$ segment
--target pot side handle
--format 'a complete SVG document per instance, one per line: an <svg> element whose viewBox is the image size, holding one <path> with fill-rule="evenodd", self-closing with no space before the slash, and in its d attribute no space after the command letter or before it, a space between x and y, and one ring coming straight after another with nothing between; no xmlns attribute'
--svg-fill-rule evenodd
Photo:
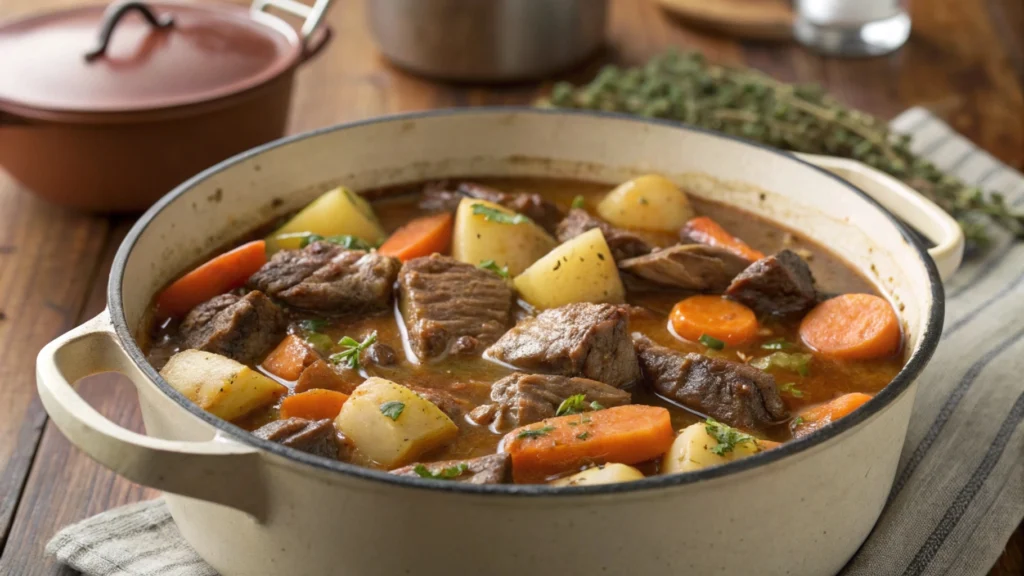
<svg viewBox="0 0 1024 576"><path fill-rule="evenodd" d="M951 277L960 266L963 256L965 240L962 230L957 222L937 205L902 182L891 176L857 161L836 157L797 153L797 157L837 175L857 186L894 215L914 228L936 245L927 251L935 263L940 276L944 281Z"/></svg>
<svg viewBox="0 0 1024 576"><path fill-rule="evenodd" d="M71 383L85 376L102 372L117 372L125 375L138 386L144 375L134 364L120 345L105 312L47 344L38 355L36 366L38 393L49 416L71 443L104 466L134 482L168 492L224 505L243 511L259 521L265 517L265 492L260 473L260 452L256 449L224 439L194 442L175 441L151 437L128 430L108 420L77 394Z"/></svg>

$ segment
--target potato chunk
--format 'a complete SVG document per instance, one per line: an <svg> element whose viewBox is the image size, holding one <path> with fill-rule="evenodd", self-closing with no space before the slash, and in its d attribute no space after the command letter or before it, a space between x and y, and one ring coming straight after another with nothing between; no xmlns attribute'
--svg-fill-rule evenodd
<svg viewBox="0 0 1024 576"><path fill-rule="evenodd" d="M336 426L363 454L387 468L394 468L414 461L424 454L453 440L458 435L458 428L450 418L435 405L408 388L382 378L372 377L355 389L342 408L335 421Z"/></svg>
<svg viewBox="0 0 1024 576"><path fill-rule="evenodd" d="M370 204L358 194L344 187L340 187L323 194L305 207L280 228L267 237L267 248L269 252L285 249L296 249L300 247L303 233L310 233L325 236L349 235L357 237L373 245L380 244L386 236Z"/></svg>
<svg viewBox="0 0 1024 576"><path fill-rule="evenodd" d="M618 463L610 463L593 467L567 477L550 482L551 486L589 486L603 484L626 482L643 479L644 475L634 467Z"/></svg>
<svg viewBox="0 0 1024 576"><path fill-rule="evenodd" d="M173 387L206 411L226 420L234 420L255 410L271 404L288 391L285 386L234 360L214 353L190 349L175 354L159 373Z"/></svg>
<svg viewBox="0 0 1024 576"><path fill-rule="evenodd" d="M620 303L624 301L625 291L609 247L600 229L594 228L561 244L536 262L513 280L522 299L534 307L542 309L555 308L566 304L579 302L602 303Z"/></svg>
<svg viewBox="0 0 1024 576"><path fill-rule="evenodd" d="M676 473L692 471L729 462L755 454L766 448L755 438L719 422L700 422L689 426L682 430L664 457L661 470L665 473Z"/></svg>
<svg viewBox="0 0 1024 576"><path fill-rule="evenodd" d="M671 233L675 233L695 215L687 195L672 182L663 176L655 174L651 174L638 177L623 183L607 194L597 206L597 212L605 220L617 227Z"/></svg>
<svg viewBox="0 0 1024 576"><path fill-rule="evenodd" d="M455 259L476 266L491 259L500 267L507 266L510 275L516 276L553 248L557 243L545 230L529 219L509 209L494 203L477 199L465 198L460 203L456 213L453 232L452 255Z"/></svg>

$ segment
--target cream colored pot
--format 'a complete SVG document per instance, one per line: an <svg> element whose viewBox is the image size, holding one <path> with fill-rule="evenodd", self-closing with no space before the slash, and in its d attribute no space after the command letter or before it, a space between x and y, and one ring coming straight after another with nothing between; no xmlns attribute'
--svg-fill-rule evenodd
<svg viewBox="0 0 1024 576"><path fill-rule="evenodd" d="M382 575L754 574L823 575L837 572L862 543L879 515L895 473L920 372L936 346L942 326L943 296L939 272L952 273L962 256L962 235L946 214L894 180L855 163L833 159L799 158L723 136L670 123L604 115L520 109L478 109L432 112L365 121L286 139L238 156L199 175L165 197L138 222L120 248L110 277L107 312L45 346L38 358L38 388L47 412L70 440L97 461L133 481L162 490L178 527L197 552L225 576ZM160 378L136 344L148 306L156 291L196 261L260 223L298 208L340 181L357 189L461 174L569 177L613 183L647 170L669 174L697 195L723 200L795 228L835 250L878 284L902 314L910 357L906 366L886 389L852 415L808 437L731 464L684 475L658 476L627 484L564 489L528 485L474 486L394 476L316 457L261 440L194 407ZM135 434L108 421L77 396L70 383L101 370L122 372L137 385L148 435ZM875 200L888 206L935 242L931 258ZM815 162L848 176L864 188L859 190L818 167Z"/></svg>

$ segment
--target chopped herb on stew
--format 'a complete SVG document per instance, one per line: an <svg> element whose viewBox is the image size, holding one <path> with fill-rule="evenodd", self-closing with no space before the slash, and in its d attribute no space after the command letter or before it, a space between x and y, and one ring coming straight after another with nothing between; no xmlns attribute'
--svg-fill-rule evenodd
<svg viewBox="0 0 1024 576"><path fill-rule="evenodd" d="M589 432L584 432L577 435L576 438L580 440L586 440L589 436Z"/></svg>
<svg viewBox="0 0 1024 576"><path fill-rule="evenodd" d="M323 319L315 318L317 319L306 319L299 322L299 325L302 330L309 332L319 332L328 326L328 322Z"/></svg>
<svg viewBox="0 0 1024 576"><path fill-rule="evenodd" d="M791 429L799 426L803 424L804 420L802 416L798 416L792 421L791 425Z"/></svg>
<svg viewBox="0 0 1024 576"><path fill-rule="evenodd" d="M779 385L779 391L782 392L787 393L797 398L803 398L803 392L797 388L795 383L791 382L787 382Z"/></svg>
<svg viewBox="0 0 1024 576"><path fill-rule="evenodd" d="M330 356L330 361L336 364L344 364L350 368L354 369L358 369L360 365L359 358L362 351L377 341L377 333L375 330L361 342L359 342L348 336L343 337L338 343L344 350Z"/></svg>
<svg viewBox="0 0 1024 576"><path fill-rule="evenodd" d="M810 366L812 355L808 353L796 353L774 352L768 356L756 359L750 363L750 365L763 370L774 368L786 370L793 372L805 377L810 375Z"/></svg>
<svg viewBox="0 0 1024 576"><path fill-rule="evenodd" d="M312 243L320 241L335 244L347 249L368 251L377 247L358 237L349 235L340 235L324 237L318 234L308 234L301 239L300 247L305 247Z"/></svg>
<svg viewBox="0 0 1024 576"><path fill-rule="evenodd" d="M457 478L466 472L469 468L468 464L460 462L457 466L446 467L435 473L422 464L417 464L414 468L414 472L419 476L423 478L445 480L449 480Z"/></svg>
<svg viewBox="0 0 1024 576"><path fill-rule="evenodd" d="M309 332L304 335L304 339L314 348L321 353L328 353L334 346L334 342L331 337L325 334L317 332Z"/></svg>
<svg viewBox="0 0 1024 576"><path fill-rule="evenodd" d="M777 338L763 343L760 347L766 350L783 350L788 349L793 347L793 344L787 341L783 338Z"/></svg>
<svg viewBox="0 0 1024 576"><path fill-rule="evenodd" d="M529 218L517 213L510 214L500 210L481 204L474 204L472 210L473 215L480 215L484 216L485 220L506 224L518 224L530 222Z"/></svg>
<svg viewBox="0 0 1024 576"><path fill-rule="evenodd" d="M721 456L731 452L735 449L737 445L749 442L756 444L756 439L749 435L717 421L709 417L705 423L706 432L718 442L715 446L710 447L710 451L715 454Z"/></svg>
<svg viewBox="0 0 1024 576"><path fill-rule="evenodd" d="M556 428L550 425L548 425L538 429L526 430L520 431L516 437L517 439L534 438L546 436Z"/></svg>
<svg viewBox="0 0 1024 576"><path fill-rule="evenodd" d="M380 405L380 412L395 422L405 409L405 403L398 401L389 401Z"/></svg>
<svg viewBox="0 0 1024 576"><path fill-rule="evenodd" d="M558 407L556 412L556 416L568 415L581 413L586 410L586 398L585 394L577 394L569 397L562 401Z"/></svg>
<svg viewBox="0 0 1024 576"><path fill-rule="evenodd" d="M594 401L590 403L590 408L594 411L603 410L605 407L598 402Z"/></svg>
<svg viewBox="0 0 1024 576"><path fill-rule="evenodd" d="M698 341L705 346L711 349L716 350L721 350L725 348L725 343L722 341L710 336L706 334L704 334L699 337Z"/></svg>
<svg viewBox="0 0 1024 576"><path fill-rule="evenodd" d="M583 195L578 195L573 198L571 205L571 208L580 209L584 208L585 204L585 199Z"/></svg>
<svg viewBox="0 0 1024 576"><path fill-rule="evenodd" d="M499 267L494 260L483 260L478 266L479 268L493 272L504 278L509 278L509 270L507 265Z"/></svg>

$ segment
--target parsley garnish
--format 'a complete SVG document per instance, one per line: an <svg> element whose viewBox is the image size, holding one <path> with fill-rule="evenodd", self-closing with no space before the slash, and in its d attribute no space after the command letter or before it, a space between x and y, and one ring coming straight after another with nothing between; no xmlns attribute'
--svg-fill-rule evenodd
<svg viewBox="0 0 1024 576"><path fill-rule="evenodd" d="M380 412L395 422L405 409L405 403L398 401L389 401L379 405Z"/></svg>
<svg viewBox="0 0 1024 576"><path fill-rule="evenodd" d="M569 397L562 401L558 407L556 412L556 416L576 414L584 412L586 408L585 394L577 394Z"/></svg>
<svg viewBox="0 0 1024 576"><path fill-rule="evenodd" d="M326 320L317 318L318 319L309 319L303 320L298 324L302 330L310 332L320 332L324 328L328 326L328 322Z"/></svg>
<svg viewBox="0 0 1024 576"><path fill-rule="evenodd" d="M374 249L376 246L369 243L362 239L355 236L347 235L338 235L325 237L321 235L311 233L301 238L300 247L305 247L312 243L321 241L335 244L347 249L368 251Z"/></svg>
<svg viewBox="0 0 1024 576"><path fill-rule="evenodd" d="M712 418L708 418L705 423L706 432L716 440L717 444L709 448L712 453L717 455L722 456L733 451L737 445L748 442L756 444L756 439L753 437L724 424L716 421Z"/></svg>
<svg viewBox="0 0 1024 576"><path fill-rule="evenodd" d="M500 268L494 260L486 260L481 262L478 266L479 268L493 272L504 278L509 278L509 270L507 265Z"/></svg>
<svg viewBox="0 0 1024 576"><path fill-rule="evenodd" d="M527 217L517 213L510 214L500 210L481 204L474 204L472 208L472 214L484 216L485 220L506 224L518 224L525 223L530 221Z"/></svg>
<svg viewBox="0 0 1024 576"><path fill-rule="evenodd" d="M580 209L584 208L585 204L585 199L583 195L578 195L573 198L571 205L571 208Z"/></svg>
<svg viewBox="0 0 1024 576"><path fill-rule="evenodd" d="M794 345L787 341L783 338L778 338L763 343L760 347L766 350L782 350L790 348Z"/></svg>
<svg viewBox="0 0 1024 576"><path fill-rule="evenodd" d="M699 338L698 341L702 344L711 349L716 350L721 350L725 348L725 343L722 341L706 334L702 334Z"/></svg>
<svg viewBox="0 0 1024 576"><path fill-rule="evenodd" d="M457 478L467 471L470 467L465 463L460 463L457 465L444 468L436 473L430 471L427 467L422 464L417 464L414 468L414 472L419 476L423 478L443 480L449 480Z"/></svg>
<svg viewBox="0 0 1024 576"><path fill-rule="evenodd" d="M580 440L586 440L589 436L589 432L584 432L577 435L576 438Z"/></svg>
<svg viewBox="0 0 1024 576"><path fill-rule="evenodd" d="M788 393L794 397L799 398L803 398L803 392L797 388L795 383L791 382L787 382L779 385L779 391L782 392Z"/></svg>
<svg viewBox="0 0 1024 576"><path fill-rule="evenodd" d="M344 348L341 352L330 355L331 362L338 364L346 364L349 368L358 369L360 365L359 360L360 353L372 344L376 342L378 332L374 331L361 342L359 342L348 336L344 337L337 343Z"/></svg>
<svg viewBox="0 0 1024 576"><path fill-rule="evenodd" d="M776 368L783 369L795 372L804 377L809 376L810 371L809 366L812 356L808 353L796 353L774 352L768 356L757 359L749 363L750 365L763 370L770 368Z"/></svg>
<svg viewBox="0 0 1024 576"><path fill-rule="evenodd" d="M603 410L605 407L598 402L594 401L590 403L590 406L593 411Z"/></svg>
<svg viewBox="0 0 1024 576"><path fill-rule="evenodd" d="M801 416L797 416L792 422L790 426L791 428L795 428L801 425L804 421L803 417Z"/></svg>
<svg viewBox="0 0 1024 576"><path fill-rule="evenodd" d="M518 433L516 439L533 438L547 436L549 432L553 431L556 427L548 425L538 429L524 430Z"/></svg>

